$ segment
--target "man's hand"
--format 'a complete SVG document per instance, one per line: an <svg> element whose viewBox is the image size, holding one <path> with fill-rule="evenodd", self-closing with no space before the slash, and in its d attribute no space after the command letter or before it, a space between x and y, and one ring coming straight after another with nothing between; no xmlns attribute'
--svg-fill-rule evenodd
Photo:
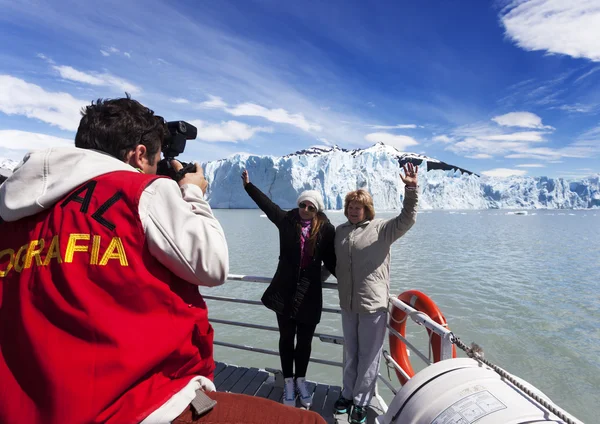
<svg viewBox="0 0 600 424"><path fill-rule="evenodd" d="M241 175L241 178L243 182L244 187L248 184L250 183L249 175L247 170L244 170Z"/></svg>
<svg viewBox="0 0 600 424"><path fill-rule="evenodd" d="M418 166L415 167L412 163L408 162L403 167L404 172L405 176L400 173L400 178L404 183L406 187L411 187L416 188L418 181Z"/></svg>
<svg viewBox="0 0 600 424"><path fill-rule="evenodd" d="M192 184L198 186L202 191L204 195L208 187L208 183L204 177L203 168L196 163L196 171L193 173L186 173L185 175L178 183L180 187L186 184ZM177 172L183 168L182 164L178 160L173 160L170 162L173 169Z"/></svg>

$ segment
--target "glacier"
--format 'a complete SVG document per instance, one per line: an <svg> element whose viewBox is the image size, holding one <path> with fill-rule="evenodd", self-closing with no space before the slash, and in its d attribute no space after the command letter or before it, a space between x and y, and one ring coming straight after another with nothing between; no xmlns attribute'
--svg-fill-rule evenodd
<svg viewBox="0 0 600 424"><path fill-rule="evenodd" d="M403 201L404 185L399 177L400 165L407 162L419 165L420 210L511 209L583 209L600 207L600 174L576 181L559 178L537 177L515 177L503 178L481 177L470 172L422 155L400 152L393 147L378 143L366 149L346 150L336 147L316 147L282 157L237 154L227 159L202 163L209 185L208 198L212 208L257 208L244 190L240 178L243 169L247 169L252 182L283 208L293 208L300 192L307 189L317 189L323 194L326 210L342 210L346 192L362 187L372 194L376 210L400 210Z"/></svg>
<svg viewBox="0 0 600 424"><path fill-rule="evenodd" d="M373 196L376 211L399 210L402 205L404 186L399 177L400 165L409 162L419 166L420 210L516 209L579 209L600 208L600 174L577 180L542 177L520 177L498 178L479 176L469 171L423 155L401 152L388 145L378 143L365 149L346 150L335 146L317 146L281 157L265 155L236 154L226 159L202 163L209 186L207 198L212 208L239 209L256 208L255 204L246 193L243 188L240 176L243 169L247 169L252 182L283 208L288 209L295 207L297 197L302 190L317 189L323 194L326 210L343 210L343 201L347 192L361 188L368 190ZM17 162L0 158L0 181L11 173Z"/></svg>

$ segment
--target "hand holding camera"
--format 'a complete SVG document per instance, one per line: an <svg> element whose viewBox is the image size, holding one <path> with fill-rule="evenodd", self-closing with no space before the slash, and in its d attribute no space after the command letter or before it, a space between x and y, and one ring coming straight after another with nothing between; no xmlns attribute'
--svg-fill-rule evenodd
<svg viewBox="0 0 600 424"><path fill-rule="evenodd" d="M196 165L192 163L187 163L176 161L175 158L184 151L186 144L186 140L191 140L196 138L198 129L194 126L184 121L165 122L167 134L163 141L162 148L163 159L158 164L157 174L167 176L179 183L182 178L189 172L196 173ZM173 166L173 161L178 163L177 170Z"/></svg>
<svg viewBox="0 0 600 424"><path fill-rule="evenodd" d="M202 191L204 195L208 187L208 183L204 176L203 170L201 166L195 163L189 163L184 166L178 161L173 158L170 162L170 166L175 172L177 176L181 175L177 181L180 187L186 184L190 184L197 185Z"/></svg>

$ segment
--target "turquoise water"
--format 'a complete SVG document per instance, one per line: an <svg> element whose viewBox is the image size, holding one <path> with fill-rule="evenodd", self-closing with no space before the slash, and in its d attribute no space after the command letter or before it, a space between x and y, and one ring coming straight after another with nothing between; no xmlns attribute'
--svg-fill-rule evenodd
<svg viewBox="0 0 600 424"><path fill-rule="evenodd" d="M505 210L456 212L436 211L420 213L413 229L393 245L391 293L398 294L407 289L417 289L429 295L442 309L451 329L467 344L474 341L484 348L486 358L535 385L559 405L587 423L596 422L600 409L600 211L536 211L527 216L507 215ZM277 229L257 210L215 210L224 228L230 249L231 273L271 277L276 267L278 252ZM210 317L246 321L276 326L275 315L264 307L208 301ZM277 333L215 324L215 339L277 350ZM225 348L215 347L216 360L248 366L280 368L278 357ZM202 293L259 300L266 286L258 283L228 282L223 287L202 289ZM309 379L337 385L341 384L341 369L313 363L309 368ZM341 347L314 340L312 356L341 361ZM317 332L341 335L339 315L324 314ZM426 346L427 338L423 329L414 324L407 327L417 346ZM333 290L324 290L326 306L337 307L337 293ZM346 221L342 213L333 212L328 215L335 225ZM395 213L379 213L379 217L393 217ZM382 388L382 393L389 401L391 394ZM392 381L397 385L393 372Z"/></svg>

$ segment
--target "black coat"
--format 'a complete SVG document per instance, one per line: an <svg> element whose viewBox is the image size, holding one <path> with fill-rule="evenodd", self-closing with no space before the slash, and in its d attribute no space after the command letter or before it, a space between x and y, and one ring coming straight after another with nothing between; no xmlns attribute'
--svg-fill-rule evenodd
<svg viewBox="0 0 600 424"><path fill-rule="evenodd" d="M308 324L316 324L320 321L322 306L321 264L324 263L328 271L335 275L336 260L334 247L335 227L327 220L320 228L311 262L305 269L300 268L300 233L299 226L300 216L297 208L286 212L273 202L253 184L249 183L245 187L246 191L258 206L277 227L279 231L280 247L279 262L275 273L269 286L261 298L262 303L268 308L283 316L293 318L300 322Z"/></svg>

